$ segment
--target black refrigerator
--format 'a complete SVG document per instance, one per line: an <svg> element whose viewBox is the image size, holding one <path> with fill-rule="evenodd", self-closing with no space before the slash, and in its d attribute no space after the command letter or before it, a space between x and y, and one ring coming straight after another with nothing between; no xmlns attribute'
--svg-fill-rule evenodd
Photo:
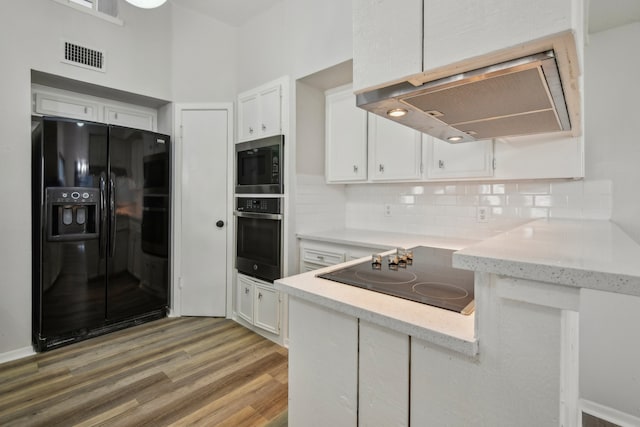
<svg viewBox="0 0 640 427"><path fill-rule="evenodd" d="M166 316L168 308L170 236L170 141L169 136L147 131L98 123L51 117L32 117L32 124L32 254L33 343L36 351L43 351L130 326Z"/></svg>

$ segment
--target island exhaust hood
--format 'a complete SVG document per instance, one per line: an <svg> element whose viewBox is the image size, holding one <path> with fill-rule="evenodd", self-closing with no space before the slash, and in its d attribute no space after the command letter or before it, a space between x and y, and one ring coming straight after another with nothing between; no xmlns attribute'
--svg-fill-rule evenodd
<svg viewBox="0 0 640 427"><path fill-rule="evenodd" d="M418 86L407 81L357 94L357 106L375 114L395 121L445 141L454 142L467 142L492 138L554 132L571 131L571 124L554 50L548 50L539 53L427 82Z"/></svg>

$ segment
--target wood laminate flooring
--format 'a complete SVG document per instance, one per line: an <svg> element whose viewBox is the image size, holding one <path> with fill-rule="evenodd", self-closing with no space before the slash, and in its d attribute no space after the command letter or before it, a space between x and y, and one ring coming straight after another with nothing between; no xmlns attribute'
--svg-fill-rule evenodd
<svg viewBox="0 0 640 427"><path fill-rule="evenodd" d="M0 365L0 426L278 426L287 426L288 351L228 319L185 317L162 319Z"/></svg>

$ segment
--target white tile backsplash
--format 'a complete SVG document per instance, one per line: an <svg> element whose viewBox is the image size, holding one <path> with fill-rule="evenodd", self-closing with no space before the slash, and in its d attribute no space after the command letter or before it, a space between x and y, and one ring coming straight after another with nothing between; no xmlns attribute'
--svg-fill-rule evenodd
<svg viewBox="0 0 640 427"><path fill-rule="evenodd" d="M612 207L612 186L610 181L604 180L592 181L536 181L516 183L462 183L380 184L346 185L346 214L345 227L387 231L396 229L400 232L483 239L489 237L536 218L565 218L610 219ZM476 222L476 210L478 206L486 206L490 208L487 222ZM383 204L391 204L392 216L384 216Z"/></svg>
<svg viewBox="0 0 640 427"><path fill-rule="evenodd" d="M298 175L296 183L296 232L318 231L345 227L350 228L424 234L428 235L484 239L536 218L611 219L613 185L609 180L563 181L540 181L493 183L415 183L327 185L322 176ZM477 222L477 206L489 207L487 222ZM391 216L385 216L385 204L391 205Z"/></svg>

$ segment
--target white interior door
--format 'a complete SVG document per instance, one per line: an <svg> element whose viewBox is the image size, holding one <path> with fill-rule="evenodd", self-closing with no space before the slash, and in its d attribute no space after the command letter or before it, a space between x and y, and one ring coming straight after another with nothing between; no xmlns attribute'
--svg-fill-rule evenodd
<svg viewBox="0 0 640 427"><path fill-rule="evenodd" d="M226 316L227 288L227 238L229 226L228 185L229 111L224 109L192 109L182 108L178 110L182 138L181 143L182 152L181 173L181 218L179 298L181 315L205 316Z"/></svg>

